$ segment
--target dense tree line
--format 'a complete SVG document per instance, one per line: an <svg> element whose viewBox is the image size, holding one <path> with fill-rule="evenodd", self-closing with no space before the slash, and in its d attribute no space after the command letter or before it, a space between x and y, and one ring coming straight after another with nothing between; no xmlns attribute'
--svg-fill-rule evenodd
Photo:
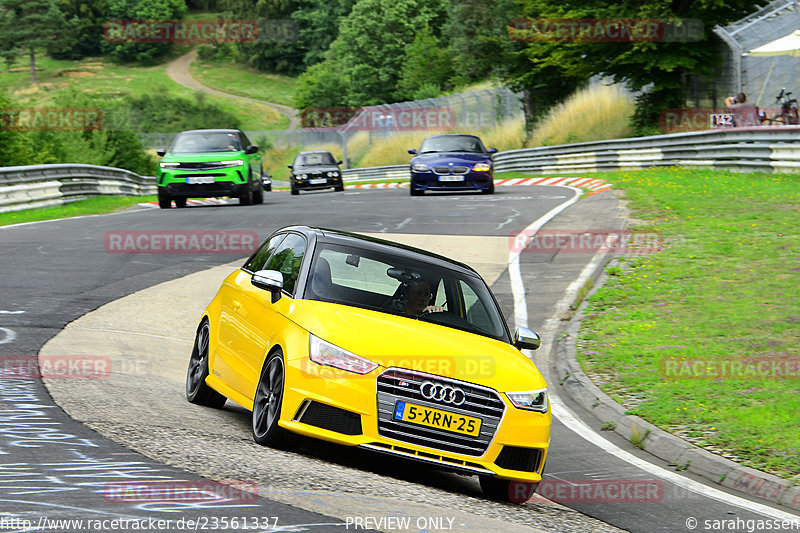
<svg viewBox="0 0 800 533"><path fill-rule="evenodd" d="M0 0L0 55L9 61L18 54L29 54L33 66L34 51L46 41L49 53L57 57L72 58L105 53L120 61L150 62L166 54L170 46L163 43L109 43L103 37L103 23L108 19L175 19L184 16L187 8L212 10L226 18L279 22L292 31L273 34L266 30L256 42L221 43L207 47L203 57L226 57L266 71L300 76L297 107L358 106L434 96L475 81L494 78L524 92L526 113L532 120L596 75L603 75L639 91L635 121L642 128L655 124L655 118L662 109L683 106L690 76L708 73L721 62L719 46L709 29L738 19L756 9L756 2L745 0L619 0L615 2L565 0L189 0ZM572 38L544 39L530 31L519 32L519 21L590 20L633 19L668 22L678 29L689 19L702 24L699 39L613 41Z"/></svg>

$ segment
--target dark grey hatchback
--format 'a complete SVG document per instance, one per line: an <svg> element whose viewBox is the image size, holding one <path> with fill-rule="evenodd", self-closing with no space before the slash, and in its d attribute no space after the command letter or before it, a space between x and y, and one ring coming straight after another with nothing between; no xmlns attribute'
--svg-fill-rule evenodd
<svg viewBox="0 0 800 533"><path fill-rule="evenodd" d="M291 172L290 180L291 194L296 195L302 190L315 190L332 188L336 191L343 191L344 187L340 167L342 161L335 160L332 154L325 150L300 151L296 156L293 165L289 165Z"/></svg>

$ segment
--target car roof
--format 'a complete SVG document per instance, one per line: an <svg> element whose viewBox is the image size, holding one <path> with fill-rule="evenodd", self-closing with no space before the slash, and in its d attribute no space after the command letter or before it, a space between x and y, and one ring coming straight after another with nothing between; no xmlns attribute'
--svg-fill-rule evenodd
<svg viewBox="0 0 800 533"><path fill-rule="evenodd" d="M297 156L298 155L305 154L322 153L325 153L330 154L330 151L326 150L319 149L317 150L309 150L298 152Z"/></svg>
<svg viewBox="0 0 800 533"><path fill-rule="evenodd" d="M456 133L452 134L440 134L432 135L425 138L427 139L439 137L453 137L457 136L462 137L470 137L481 140L480 139L480 137L476 135L470 134L465 134Z"/></svg>
<svg viewBox="0 0 800 533"><path fill-rule="evenodd" d="M411 259L432 264L460 272L464 274L480 278L479 274L470 266L444 256L418 248L374 237L334 229L304 226L289 226L278 231L290 230L299 232L309 236L313 235L316 242L345 245L357 245L362 248L377 251L385 250L388 246L396 254Z"/></svg>
<svg viewBox="0 0 800 533"><path fill-rule="evenodd" d="M192 130L186 130L179 133L179 134L186 133L239 133L241 130L233 129L196 129Z"/></svg>

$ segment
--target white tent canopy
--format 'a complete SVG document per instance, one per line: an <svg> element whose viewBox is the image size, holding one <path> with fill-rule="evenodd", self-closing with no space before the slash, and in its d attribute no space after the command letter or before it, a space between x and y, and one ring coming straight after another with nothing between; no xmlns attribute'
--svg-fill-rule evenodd
<svg viewBox="0 0 800 533"><path fill-rule="evenodd" d="M743 55L752 56L774 56L787 55L796 57L800 57L800 30L797 30L792 33L747 52Z"/></svg>

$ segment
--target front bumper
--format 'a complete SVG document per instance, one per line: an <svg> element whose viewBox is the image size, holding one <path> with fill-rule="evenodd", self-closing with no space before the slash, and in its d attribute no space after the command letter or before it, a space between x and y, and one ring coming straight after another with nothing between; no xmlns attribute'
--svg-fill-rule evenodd
<svg viewBox="0 0 800 533"><path fill-rule="evenodd" d="M237 197L246 195L250 186L247 179L247 169L242 167L223 168L225 169L203 170L180 170L176 169L160 170L158 177L158 184L170 197L201 198L224 196ZM198 179L206 182L203 183L190 183Z"/></svg>
<svg viewBox="0 0 800 533"><path fill-rule="evenodd" d="M550 440L551 414L522 410L515 407L502 395L485 387L438 376L432 376L402 369L381 367L364 376L318 365L306 359L287 360L285 388L280 426L300 434L340 444L354 446L425 462L444 469L534 483L540 482ZM481 392L495 404L495 416L479 415L483 422L480 435L473 438L447 431L392 420L392 411L399 396L386 390L387 376L394 378L413 375L422 376ZM460 412L450 406L415 397L413 389L405 399L412 403L447 412Z"/></svg>
<svg viewBox="0 0 800 533"><path fill-rule="evenodd" d="M331 177L314 175L310 175L305 179L300 179L294 176L291 179L292 187L297 190L317 190L340 187L344 184L343 183L341 175Z"/></svg>
<svg viewBox="0 0 800 533"><path fill-rule="evenodd" d="M493 172L477 172L471 171L465 174L457 175L438 175L433 172L421 172L411 171L411 180L410 185L413 189L422 191L429 190L433 191L462 190L487 190L491 188L493 180Z"/></svg>

